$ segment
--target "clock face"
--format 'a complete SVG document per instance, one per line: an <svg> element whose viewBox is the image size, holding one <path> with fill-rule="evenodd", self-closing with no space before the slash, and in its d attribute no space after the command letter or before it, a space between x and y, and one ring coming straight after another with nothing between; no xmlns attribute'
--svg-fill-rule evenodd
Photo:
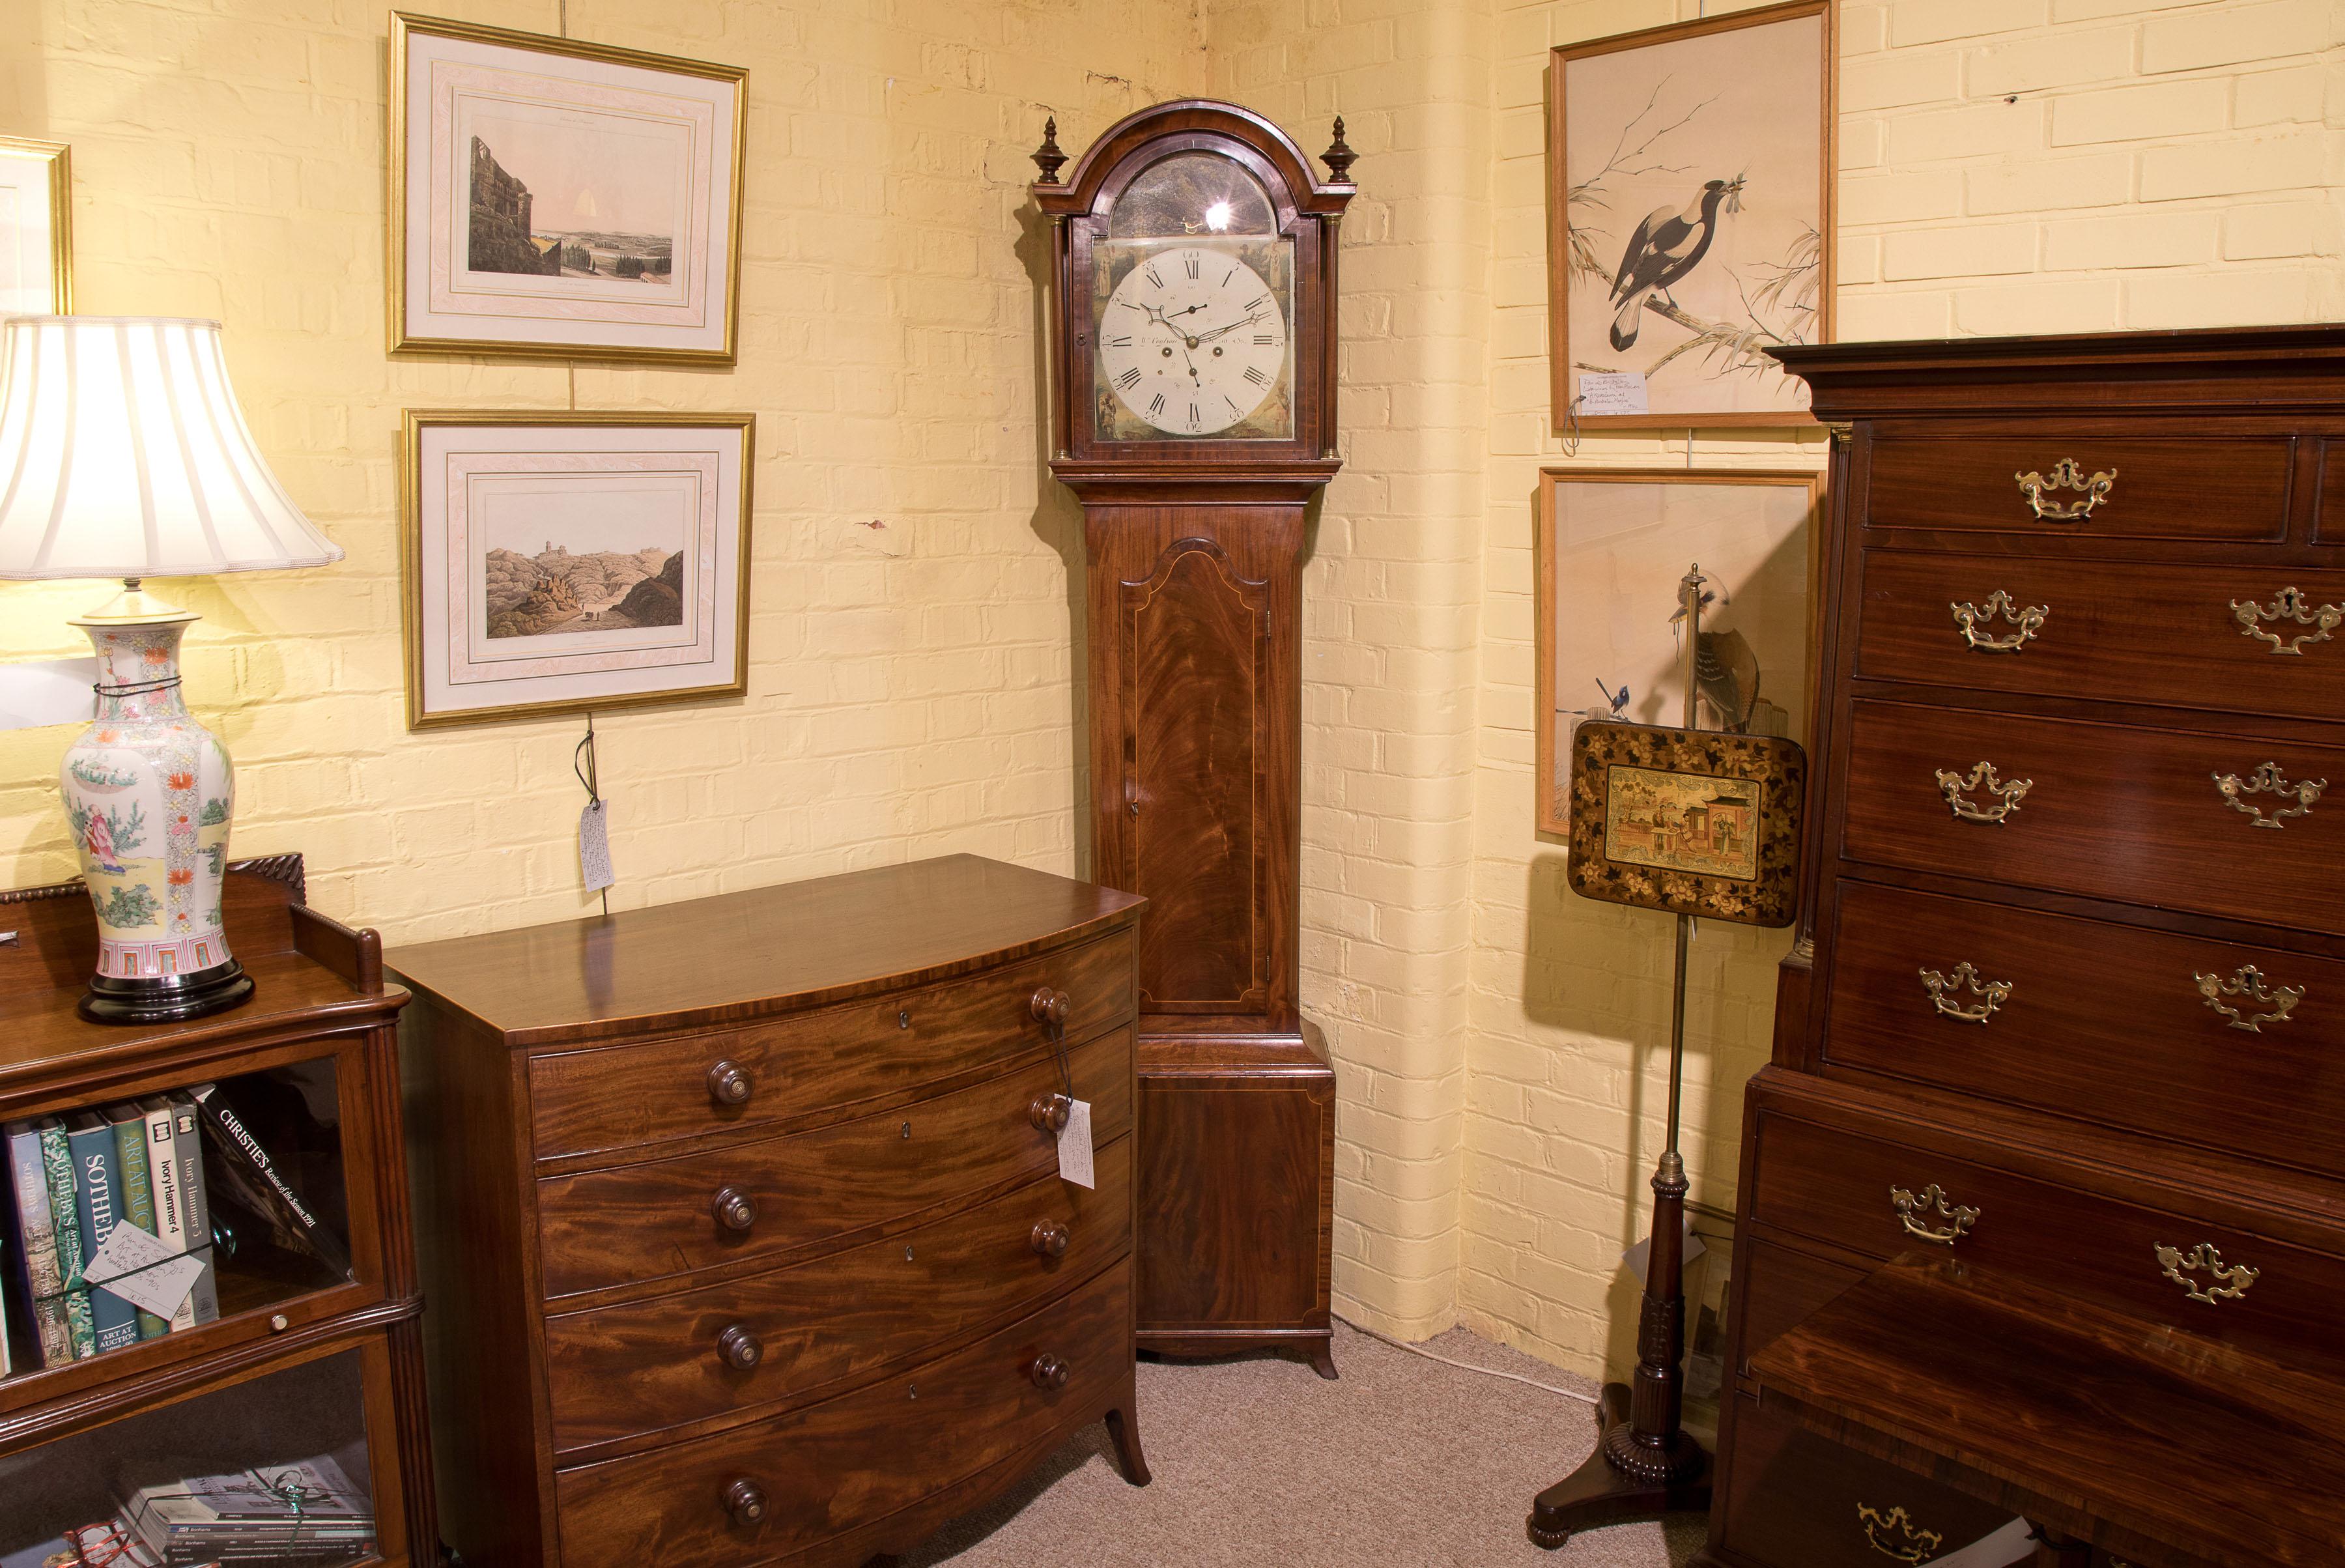
<svg viewBox="0 0 2345 1568"><path fill-rule="evenodd" d="M1256 242L1201 240L1137 249L1097 312L1098 357L1094 367L1101 414L1116 424L1136 423L1135 436L1163 438L1283 439L1292 429L1288 291L1264 274L1290 278L1283 246Z"/></svg>

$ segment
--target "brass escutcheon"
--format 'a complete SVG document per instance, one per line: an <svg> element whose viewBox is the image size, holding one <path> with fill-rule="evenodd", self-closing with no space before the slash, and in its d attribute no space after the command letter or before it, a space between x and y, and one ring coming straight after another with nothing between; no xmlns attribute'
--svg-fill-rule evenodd
<svg viewBox="0 0 2345 1568"><path fill-rule="evenodd" d="M2093 473L2088 480L2081 465L2072 458L2064 458L2054 464L2048 474L2033 471L2014 475L2035 518L2066 522L2085 519L2109 496L2118 472L2115 469ZM2066 503L2047 499L2047 493L2060 490L2081 493L2081 500Z"/></svg>
<svg viewBox="0 0 2345 1568"><path fill-rule="evenodd" d="M1982 759L1965 776L1956 770L1937 769L1934 779L1956 819L1999 824L2018 809L2020 801L2032 787L2032 779L2001 780L1991 762ZM1995 799L1994 805L1977 806L1967 798L1969 792L1982 789Z"/></svg>
<svg viewBox="0 0 2345 1568"><path fill-rule="evenodd" d="M2236 774L2210 774L2218 790L2233 809L2254 818L2253 827L2277 830L2283 829L2287 819L2306 816L2327 788L2327 779L2288 781L2276 763L2269 761L2259 766L2245 780ZM2267 812L2244 796L2267 793L2296 800L2296 805Z"/></svg>
<svg viewBox="0 0 2345 1568"><path fill-rule="evenodd" d="M1893 1186L1890 1196L1905 1232L1926 1242L1951 1247L1968 1232L1980 1216L1979 1208L1953 1204L1935 1183L1927 1186L1917 1194ZM1927 1222L1934 1216L1952 1223L1944 1228L1934 1228Z"/></svg>
<svg viewBox="0 0 2345 1568"><path fill-rule="evenodd" d="M2223 1266L2218 1249L2209 1243L2200 1243L2187 1255L2172 1246L2156 1245L2155 1254L2166 1277L2186 1287L2192 1300L2212 1305L2222 1300L2242 1297L2259 1277L2259 1270L2247 1265ZM2189 1276L2202 1272L2216 1282L2204 1287Z"/></svg>
<svg viewBox="0 0 2345 1568"><path fill-rule="evenodd" d="M1957 964L1950 975L1931 969L1918 972L1936 1012L1961 1022L1985 1023L2011 993L2014 985L2007 982L1982 983L1974 966L1967 960ZM1958 999L1965 993L1981 1000L1978 1004L1966 1006Z"/></svg>
<svg viewBox="0 0 2345 1568"><path fill-rule="evenodd" d="M2285 1021L2293 1008L2306 994L2302 988L2284 985L2268 986L2260 968L2250 963L2238 969L2227 980L2211 973L2196 973L2193 977L2208 1006L2225 1017L2230 1027L2260 1033L2262 1024ZM2244 997L2255 1006L2270 1010L2250 1013L2225 1003L2225 997Z"/></svg>
<svg viewBox="0 0 2345 1568"><path fill-rule="evenodd" d="M2242 634L2270 644L2269 651L2275 656L2302 656L2307 646L2329 640L2340 624L2345 624L2345 605L2314 605L2300 589L2292 585L2280 591L2269 606L2260 606L2250 601L2234 600L2228 605ZM2285 621L2314 629L2286 638L2262 628L2265 624Z"/></svg>
<svg viewBox="0 0 2345 1568"><path fill-rule="evenodd" d="M2049 612L2046 606L2020 606L2006 591L1998 588L1988 596L1983 606L1970 602L1952 604L1951 611L1967 647L1986 652L2018 652L2036 636ZM2018 629L2006 636L1980 632L1981 622L1990 623L1999 617Z"/></svg>
<svg viewBox="0 0 2345 1568"><path fill-rule="evenodd" d="M1916 1526L1903 1507L1893 1507L1885 1513L1860 1502L1856 1512L1867 1543L1873 1549L1903 1563L1924 1564L1935 1558L1944 1542L1941 1533Z"/></svg>

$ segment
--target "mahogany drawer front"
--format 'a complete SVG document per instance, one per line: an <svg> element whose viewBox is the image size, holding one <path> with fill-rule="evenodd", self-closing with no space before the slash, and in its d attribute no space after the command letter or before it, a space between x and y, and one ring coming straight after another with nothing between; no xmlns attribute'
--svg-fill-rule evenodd
<svg viewBox="0 0 2345 1568"><path fill-rule="evenodd" d="M1719 1515L1722 1543L1736 1558L1772 1568L1883 1568L1890 1563L1921 1563L1946 1556L2010 1523L2010 1512L1803 1430L1775 1415L1749 1396L1738 1396L1734 1413L1732 1460Z"/></svg>
<svg viewBox="0 0 2345 1568"><path fill-rule="evenodd" d="M2345 720L2345 572L2247 565L2167 565L1870 550L1865 553L1855 674L1862 678L2218 710L2246 710L2318 720Z"/></svg>
<svg viewBox="0 0 2345 1568"><path fill-rule="evenodd" d="M2253 1345L2280 1356L2315 1350L2333 1357L2345 1260L2179 1212L2149 1207L1901 1143L1887 1125L1879 1136L1854 1135L1762 1108L1751 1124L1760 1142L1751 1215L1759 1222L1883 1260L1906 1251L1941 1253L2021 1276L2052 1281L2140 1316L2206 1338ZM2257 1271L2253 1279L2218 1272L2243 1268ZM2171 1248L2175 1278L2161 1248ZM1903 1215L1896 1193L1909 1195Z"/></svg>
<svg viewBox="0 0 2345 1568"><path fill-rule="evenodd" d="M2345 861L2345 748L2287 743L2242 735L2150 729L1868 701L1853 702L1845 801L1844 853L1853 860L2249 921L2345 934L2345 901L2336 893L2335 868ZM2254 788L2267 770L2290 791L2333 780L2337 789L2303 809L2299 795ZM2236 805L2218 781L2234 779Z"/></svg>
<svg viewBox="0 0 2345 1568"><path fill-rule="evenodd" d="M1051 1174L979 1207L884 1239L797 1266L653 1300L548 1317L545 1349L555 1445L559 1451L667 1430L705 1419L777 1402L904 1358L964 1329L1027 1309L1130 1253L1132 1237L1131 1136L1098 1151L1095 1189L1084 1189ZM746 1368L727 1360L746 1344L756 1359Z"/></svg>
<svg viewBox="0 0 2345 1568"><path fill-rule="evenodd" d="M1122 1262L1063 1299L952 1355L827 1400L713 1437L556 1472L556 1492L566 1561L597 1564L658 1564L660 1568L725 1568L786 1556L910 1504L997 1461L1046 1442L1070 1420L1096 1413L1132 1377L1130 1265ZM727 1491L746 1481L763 1502L759 1522L737 1522L726 1505ZM1066 1380L1056 1389L1037 1386L1036 1363L1046 1357L1064 1364Z"/></svg>
<svg viewBox="0 0 2345 1568"><path fill-rule="evenodd" d="M1739 1308L1743 1322L1737 1338L1737 1374L1748 1375L1750 1359L1862 1279L1864 1271L1751 1237L1736 1248L1735 1266L1744 1276Z"/></svg>
<svg viewBox="0 0 2345 1568"><path fill-rule="evenodd" d="M1839 885L1823 1052L1825 1062L2212 1147L2223 1153L2345 1175L2345 962L1843 880Z"/></svg>
<svg viewBox="0 0 2345 1568"><path fill-rule="evenodd" d="M802 1133L740 1144L722 1150L543 1179L537 1184L543 1286L548 1298L678 1274L798 1247L909 1216L990 1186L1056 1169L1056 1138L1033 1122L1029 1108L1061 1090L1061 1070L1056 1055L1047 1055L1016 1071L944 1095ZM1091 1104L1095 1147L1120 1136L1132 1124L1134 1033L1127 1027L1070 1052L1075 1097ZM739 1229L719 1219L725 1194L749 1201L755 1218Z"/></svg>
<svg viewBox="0 0 2345 1568"><path fill-rule="evenodd" d="M614 1150L776 1121L917 1088L1041 1045L1051 1034L1032 1006L1038 991L1063 992L1068 999L1065 1036L1074 1041L1130 1021L1133 1013L1132 936L1122 933L928 987L772 1020L739 1030L536 1056L528 1064L535 1152L540 1159Z"/></svg>
<svg viewBox="0 0 2345 1568"><path fill-rule="evenodd" d="M2197 430L2171 437L2068 434L2054 425L1967 436L1878 435L1872 442L1864 520L1869 528L1964 531L2108 539L2169 538L2278 542L2285 536L2294 443L2289 437L2212 438ZM2041 498L2045 516L2030 503L2031 487Z"/></svg>

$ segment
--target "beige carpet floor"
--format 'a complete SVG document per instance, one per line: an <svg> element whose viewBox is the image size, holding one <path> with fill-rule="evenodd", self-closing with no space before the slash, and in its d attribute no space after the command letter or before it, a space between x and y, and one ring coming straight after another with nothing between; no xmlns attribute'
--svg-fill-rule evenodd
<svg viewBox="0 0 2345 1568"><path fill-rule="evenodd" d="M1554 1553L1531 1547L1522 1528L1530 1498L1592 1452L1597 1432L1591 1406L1528 1387L1439 1365L1338 1326L1335 1350L1341 1380L1325 1382L1300 1362L1263 1357L1185 1365L1142 1360L1139 1376L1140 1426L1154 1483L1136 1490L1120 1479L1102 1425L1080 1432L1020 1486L983 1512L958 1522L901 1561L906 1568L1683 1568L1705 1537L1700 1516L1622 1525L1584 1535ZM1579 1386L1557 1369L1458 1329L1429 1345L1450 1359L1513 1370L1559 1386Z"/></svg>

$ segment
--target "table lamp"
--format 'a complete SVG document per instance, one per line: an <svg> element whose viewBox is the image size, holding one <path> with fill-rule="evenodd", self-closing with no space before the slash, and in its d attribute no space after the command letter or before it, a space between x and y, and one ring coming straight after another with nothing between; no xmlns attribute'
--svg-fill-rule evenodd
<svg viewBox="0 0 2345 1568"><path fill-rule="evenodd" d="M144 578L315 566L343 557L284 494L258 451L228 383L218 322L179 319L34 315L0 322L0 579L121 578L122 593L71 623L87 631L99 665L95 721L65 753L60 791L96 916L100 941L96 972L78 1006L83 1016L102 1023L148 1023L205 1016L249 1000L254 985L230 951L222 922L222 881L233 807L231 764L218 739L190 717L181 699L178 644L198 616L143 592Z"/></svg>

